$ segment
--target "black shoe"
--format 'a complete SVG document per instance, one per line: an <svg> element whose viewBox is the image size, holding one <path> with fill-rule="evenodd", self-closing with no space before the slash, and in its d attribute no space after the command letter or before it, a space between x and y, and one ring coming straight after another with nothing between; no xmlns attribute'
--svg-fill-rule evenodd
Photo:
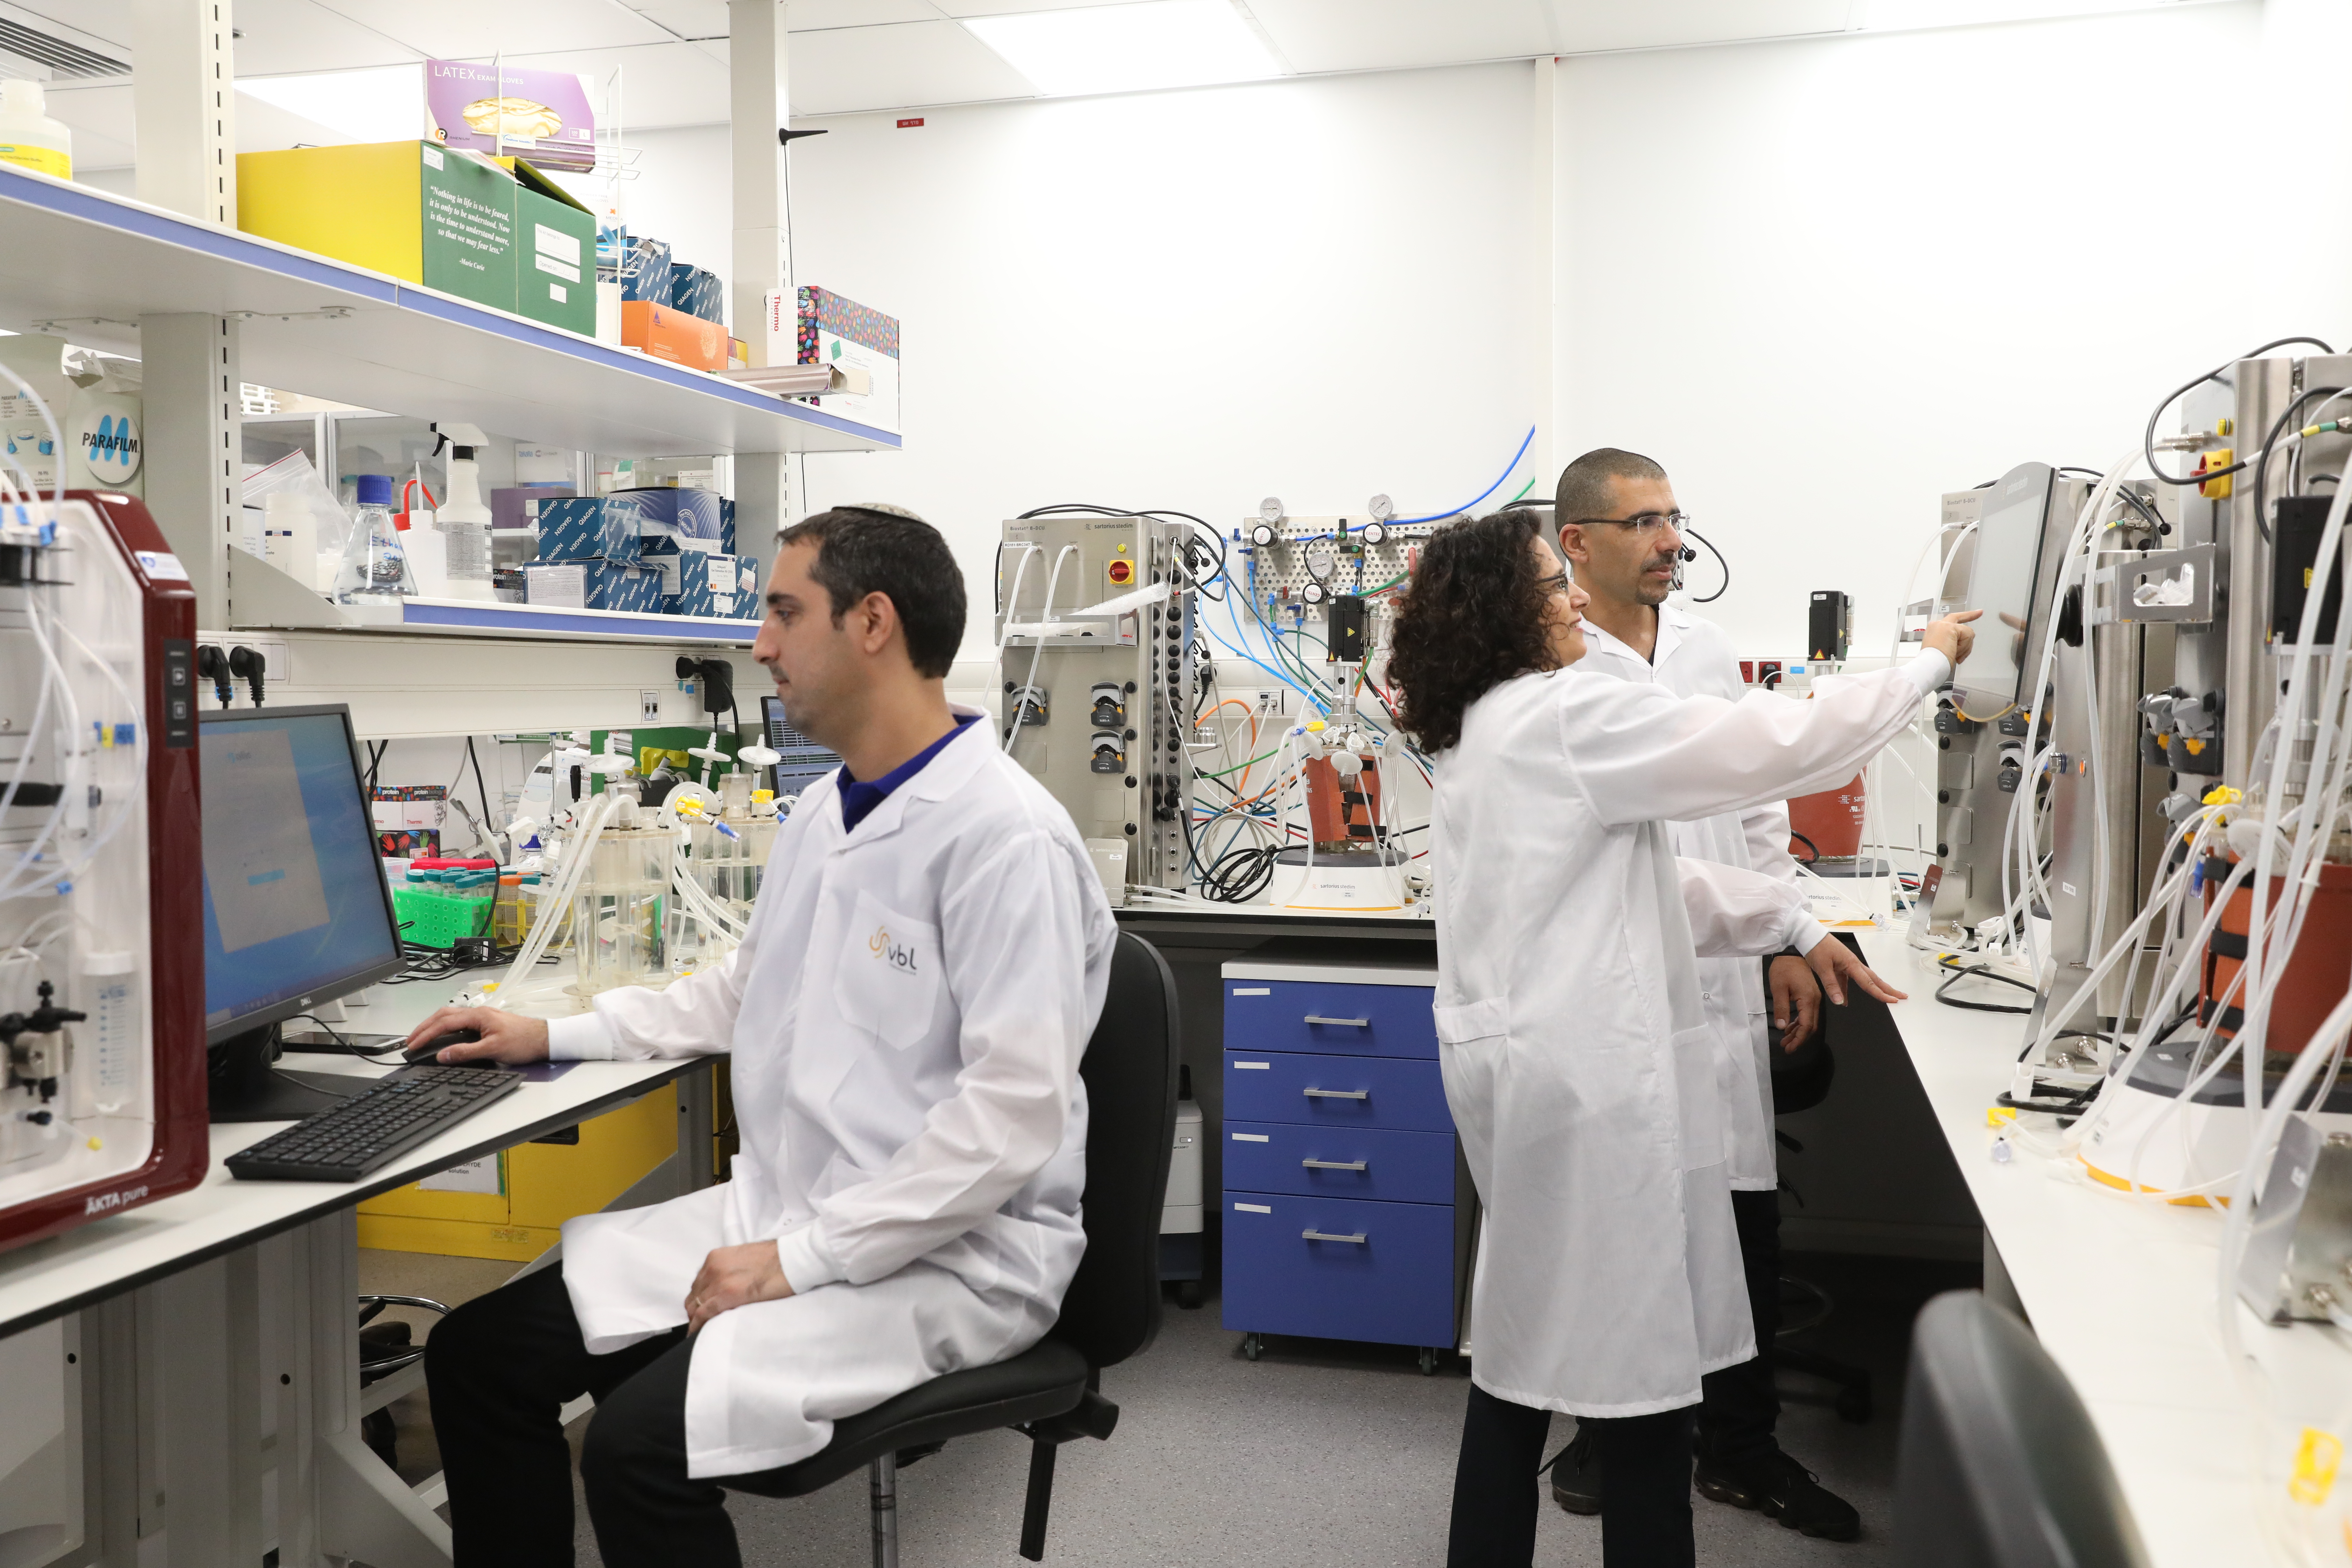
<svg viewBox="0 0 2352 1568"><path fill-rule="evenodd" d="M1601 1510L1601 1472L1591 1433L1580 1427L1576 1437L1550 1462L1550 1483L1553 1499L1567 1512L1587 1516L1598 1515Z"/></svg>
<svg viewBox="0 0 2352 1568"><path fill-rule="evenodd" d="M1854 1541L1862 1534L1858 1510L1820 1485L1818 1477L1790 1457L1777 1450L1765 1458L1735 1466L1719 1464L1703 1456L1697 1461L1695 1479L1698 1492L1713 1500L1745 1509L1756 1509L1809 1537L1834 1541Z"/></svg>

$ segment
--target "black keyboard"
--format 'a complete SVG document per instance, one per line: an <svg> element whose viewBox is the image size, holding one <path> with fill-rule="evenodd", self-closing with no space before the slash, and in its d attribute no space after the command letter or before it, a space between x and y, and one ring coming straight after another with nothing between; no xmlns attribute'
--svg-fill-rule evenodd
<svg viewBox="0 0 2352 1568"><path fill-rule="evenodd" d="M504 1069L416 1064L385 1077L357 1096L315 1114L228 1157L225 1163L233 1177L254 1180L356 1181L520 1087L522 1075Z"/></svg>

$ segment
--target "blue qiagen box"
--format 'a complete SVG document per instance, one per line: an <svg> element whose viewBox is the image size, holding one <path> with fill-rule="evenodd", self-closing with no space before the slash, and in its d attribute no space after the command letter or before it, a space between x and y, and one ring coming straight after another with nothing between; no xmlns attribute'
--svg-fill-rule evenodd
<svg viewBox="0 0 2352 1568"><path fill-rule="evenodd" d="M532 563L524 568L528 603L533 605L646 614L662 612L661 575L656 569L632 562L589 560Z"/></svg>
<svg viewBox="0 0 2352 1568"><path fill-rule="evenodd" d="M758 562L749 557L688 552L677 558L679 614L703 617L746 620L761 618L761 586Z"/></svg>
<svg viewBox="0 0 2352 1568"><path fill-rule="evenodd" d="M538 522L538 560L541 562L594 561L634 562L640 556L641 511L631 491L606 497L544 498L534 502Z"/></svg>
<svg viewBox="0 0 2352 1568"><path fill-rule="evenodd" d="M639 555L646 557L674 555L688 551L718 552L724 548L724 514L720 497L716 491L667 487L645 487L614 491L606 500L632 504L637 509Z"/></svg>

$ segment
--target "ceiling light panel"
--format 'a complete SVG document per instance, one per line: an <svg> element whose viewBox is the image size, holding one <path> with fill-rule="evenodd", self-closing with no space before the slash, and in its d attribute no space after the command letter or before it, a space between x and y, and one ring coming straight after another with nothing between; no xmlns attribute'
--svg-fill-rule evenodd
<svg viewBox="0 0 2352 1568"><path fill-rule="evenodd" d="M380 142L418 138L425 134L424 72L421 64L332 72L242 79L236 83L238 92L336 132L354 142Z"/></svg>
<svg viewBox="0 0 2352 1568"><path fill-rule="evenodd" d="M961 24L1047 96L1121 92L1264 79L1282 75L1280 64L1228 0L1141 0L1138 3L968 18Z"/></svg>
<svg viewBox="0 0 2352 1568"><path fill-rule="evenodd" d="M790 102L793 114L803 115L1033 98L1039 89L955 22L940 20L892 26L851 27L794 34L790 44Z"/></svg>
<svg viewBox="0 0 2352 1568"><path fill-rule="evenodd" d="M1300 72L1398 68L1547 55L1556 52L1550 24L1541 0L1450 0L1441 6L1420 0L1250 0L1250 10L1290 65Z"/></svg>
<svg viewBox="0 0 2352 1568"><path fill-rule="evenodd" d="M310 0L235 0L234 17L237 35L233 45L236 74L241 77L310 74L413 62L422 52Z"/></svg>
<svg viewBox="0 0 2352 1568"><path fill-rule="evenodd" d="M1857 0L1856 26L1871 31L1910 30L2171 8L2184 0Z"/></svg>
<svg viewBox="0 0 2352 1568"><path fill-rule="evenodd" d="M316 4L393 38L433 58L484 60L499 52L546 51L552 42L569 49L605 48L676 41L674 34L625 5L583 0L315 0Z"/></svg>

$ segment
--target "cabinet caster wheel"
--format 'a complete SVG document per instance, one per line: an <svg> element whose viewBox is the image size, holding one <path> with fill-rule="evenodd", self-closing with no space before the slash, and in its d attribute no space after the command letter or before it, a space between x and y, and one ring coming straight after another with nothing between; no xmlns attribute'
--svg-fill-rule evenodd
<svg viewBox="0 0 2352 1568"><path fill-rule="evenodd" d="M1204 1296L1202 1282L1196 1279L1177 1281L1175 1292L1175 1300L1180 1308L1189 1310L1199 1309L1203 1303Z"/></svg>
<svg viewBox="0 0 2352 1568"><path fill-rule="evenodd" d="M1422 1347L1419 1351L1419 1368L1422 1374L1425 1376L1433 1375L1436 1366L1437 1351L1430 1347Z"/></svg>
<svg viewBox="0 0 2352 1568"><path fill-rule="evenodd" d="M1259 1360L1263 1348L1262 1335L1253 1332L1245 1335L1242 1343L1242 1351L1246 1360L1254 1363Z"/></svg>

